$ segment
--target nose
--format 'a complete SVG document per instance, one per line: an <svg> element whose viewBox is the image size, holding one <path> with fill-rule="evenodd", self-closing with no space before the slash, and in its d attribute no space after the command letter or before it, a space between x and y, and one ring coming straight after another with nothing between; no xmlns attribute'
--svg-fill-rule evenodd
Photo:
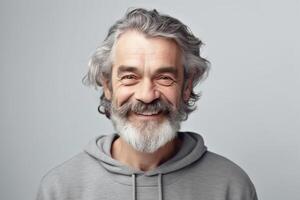
<svg viewBox="0 0 300 200"><path fill-rule="evenodd" d="M136 99L145 103L150 103L155 100L160 98L160 92L156 89L154 84L153 84L151 80L147 79L144 79L141 83L140 81L140 85L135 92L135 97Z"/></svg>

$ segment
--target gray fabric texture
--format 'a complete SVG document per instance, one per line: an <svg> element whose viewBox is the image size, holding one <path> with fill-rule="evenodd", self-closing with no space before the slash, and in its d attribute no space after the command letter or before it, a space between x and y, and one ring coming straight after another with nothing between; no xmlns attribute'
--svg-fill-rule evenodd
<svg viewBox="0 0 300 200"><path fill-rule="evenodd" d="M231 161L221 156L207 150L202 137L198 134L190 132L179 132L178 136L182 141L182 146L173 157L153 170L145 172L133 169L119 162L111 157L110 151L112 142L119 136L117 134L105 135L100 136L91 141L82 152L55 168L49 171L42 179L37 196L37 200L118 200L124 199L132 200L193 200L197 199L202 200L257 200L256 192L253 184L247 174L238 166Z"/></svg>

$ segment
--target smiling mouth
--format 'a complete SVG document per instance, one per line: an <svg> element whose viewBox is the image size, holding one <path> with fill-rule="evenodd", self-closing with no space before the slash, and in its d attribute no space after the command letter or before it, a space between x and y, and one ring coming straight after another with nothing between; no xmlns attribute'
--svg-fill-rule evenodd
<svg viewBox="0 0 300 200"><path fill-rule="evenodd" d="M150 120L154 120L162 117L163 116L162 114L164 113L160 112L132 112L133 116L134 116L140 119Z"/></svg>
<svg viewBox="0 0 300 200"><path fill-rule="evenodd" d="M158 112L134 112L135 114L145 116L151 116L160 114L162 112L156 111Z"/></svg>

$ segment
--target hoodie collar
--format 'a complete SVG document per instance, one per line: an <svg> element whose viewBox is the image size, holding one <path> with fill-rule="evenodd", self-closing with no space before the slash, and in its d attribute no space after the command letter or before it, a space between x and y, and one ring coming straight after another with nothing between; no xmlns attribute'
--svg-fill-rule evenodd
<svg viewBox="0 0 300 200"><path fill-rule="evenodd" d="M201 136L198 134L190 132L178 132L178 137L182 140L182 144L180 149L173 157L156 168L156 169L146 172L133 169L116 160L111 157L111 147L113 142L118 136L117 134L103 135L97 137L90 142L85 148L85 152L94 158L100 161L100 164L109 172L113 174L126 176L130 176L133 174L138 174L149 177L151 176L155 176L159 174L167 174L172 173L185 167L200 159L207 149Z"/></svg>
<svg viewBox="0 0 300 200"><path fill-rule="evenodd" d="M127 166L112 158L111 153L111 147L113 142L118 136L117 134L107 135L98 136L87 145L84 151L93 158L99 161L99 162L107 172L111 176L113 180L121 184L132 186L132 194L133 200L136 200L137 196L136 193L137 187L146 186L158 186L158 199L163 200L163 185L167 185L172 183L179 179L184 172L184 168L199 160L203 155L207 149L201 136L195 133L189 132L178 132L177 136L183 142L178 152L170 159L159 166L155 169L150 171L145 172L133 169Z"/></svg>

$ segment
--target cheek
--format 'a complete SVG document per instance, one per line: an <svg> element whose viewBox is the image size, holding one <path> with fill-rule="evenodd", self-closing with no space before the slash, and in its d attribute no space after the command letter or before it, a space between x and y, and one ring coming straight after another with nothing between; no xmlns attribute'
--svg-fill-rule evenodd
<svg viewBox="0 0 300 200"><path fill-rule="evenodd" d="M173 87L175 88L165 88L160 90L161 94L163 97L164 98L175 107L177 108L179 106L181 98L180 99L181 93L181 88L177 87Z"/></svg>
<svg viewBox="0 0 300 200"><path fill-rule="evenodd" d="M123 88L119 88L115 89L114 94L114 102L116 106L117 104L117 107L120 107L121 106L129 100L132 95L133 95L134 91L132 88L128 87L121 87Z"/></svg>

